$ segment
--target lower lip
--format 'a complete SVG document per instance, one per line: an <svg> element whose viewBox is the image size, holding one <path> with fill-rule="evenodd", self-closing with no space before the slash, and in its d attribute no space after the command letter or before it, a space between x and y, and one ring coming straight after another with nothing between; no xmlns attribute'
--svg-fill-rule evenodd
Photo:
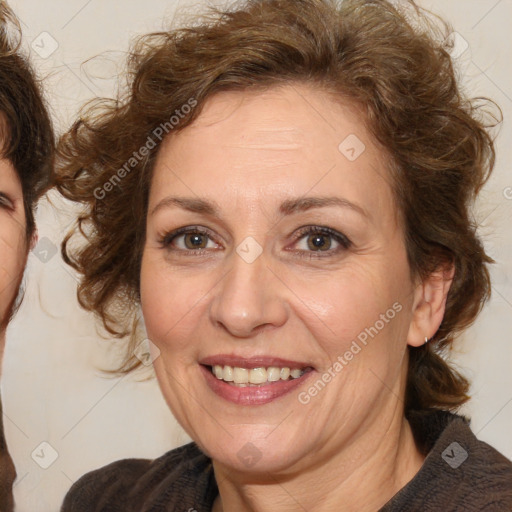
<svg viewBox="0 0 512 512"><path fill-rule="evenodd" d="M262 405L273 401L289 393L304 383L314 372L313 370L308 371L298 378L286 381L282 380L269 384L254 386L237 387L215 377L208 366L199 365L205 377L207 383L211 390L222 398L238 405Z"/></svg>

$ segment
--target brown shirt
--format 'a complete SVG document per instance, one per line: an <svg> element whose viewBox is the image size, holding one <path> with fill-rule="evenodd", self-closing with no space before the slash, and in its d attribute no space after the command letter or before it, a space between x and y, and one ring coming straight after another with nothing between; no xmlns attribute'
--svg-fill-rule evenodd
<svg viewBox="0 0 512 512"><path fill-rule="evenodd" d="M15 467L9 454L5 440L3 426L3 413L1 399L0 397L0 512L11 512L13 509L12 485L16 477Z"/></svg>
<svg viewBox="0 0 512 512"><path fill-rule="evenodd" d="M427 454L424 464L414 478L391 499L379 512L501 512L512 511L512 463L489 445L476 439L464 417L441 411L411 412L409 419L417 441ZM210 512L218 492L210 459L200 451L194 442L173 450L156 460L128 459L119 461L87 474L73 485L65 499L61 512Z"/></svg>

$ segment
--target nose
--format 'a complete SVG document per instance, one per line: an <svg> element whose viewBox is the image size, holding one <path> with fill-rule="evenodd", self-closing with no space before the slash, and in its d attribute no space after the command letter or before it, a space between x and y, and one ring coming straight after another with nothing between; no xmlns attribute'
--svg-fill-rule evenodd
<svg viewBox="0 0 512 512"><path fill-rule="evenodd" d="M268 265L263 253L255 261L248 263L235 252L229 258L229 263L224 276L214 290L216 291L210 306L210 316L213 323L217 326L224 329L233 337L244 338L252 337L262 330L280 327L285 323L288 317L288 309L286 299L286 287L276 274Z"/></svg>

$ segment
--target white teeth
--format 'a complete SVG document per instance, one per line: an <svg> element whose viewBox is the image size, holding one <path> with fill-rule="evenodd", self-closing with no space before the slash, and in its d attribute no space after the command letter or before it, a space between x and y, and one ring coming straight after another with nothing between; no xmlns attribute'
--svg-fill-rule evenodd
<svg viewBox="0 0 512 512"><path fill-rule="evenodd" d="M233 374L233 368L229 366L224 366L222 373L223 373L222 379L227 382L233 382L234 379ZM222 369L222 367L221 366L217 366L217 367Z"/></svg>
<svg viewBox="0 0 512 512"><path fill-rule="evenodd" d="M249 373L247 369L238 367L234 367L233 370L234 382L237 384L248 383L249 381Z"/></svg>
<svg viewBox="0 0 512 512"><path fill-rule="evenodd" d="M265 368L254 368L256 369L251 369L249 372L249 382L253 384L259 384L263 383L267 381L267 372Z"/></svg>
<svg viewBox="0 0 512 512"><path fill-rule="evenodd" d="M276 367L269 367L267 370L267 379L270 383L271 382L279 381L281 377L280 376L280 368Z"/></svg>
<svg viewBox="0 0 512 512"><path fill-rule="evenodd" d="M250 369L228 366L214 365L211 372L219 379L228 382L232 382L240 387L244 387L250 384L257 385L285 380L295 379L301 377L305 370L286 367L269 367L267 368L261 367Z"/></svg>

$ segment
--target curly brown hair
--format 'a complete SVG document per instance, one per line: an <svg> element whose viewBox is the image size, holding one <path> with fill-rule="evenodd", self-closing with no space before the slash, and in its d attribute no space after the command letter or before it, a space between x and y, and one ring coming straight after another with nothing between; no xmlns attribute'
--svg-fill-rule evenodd
<svg viewBox="0 0 512 512"><path fill-rule="evenodd" d="M470 207L494 167L494 145L489 129L499 123L499 116L482 107L495 104L486 100L464 98L457 84L446 37L452 32L447 23L409 2L401 8L385 0L346 0L340 4L334 0L247 0L228 10L213 10L191 26L142 36L133 47L128 61L127 88L116 100L99 100L88 106L60 143L58 190L66 197L86 206L76 226L88 242L72 250L68 246L71 232L61 245L64 259L84 276L78 290L79 304L100 316L107 331L118 338L132 334L120 372L127 372L139 365L132 352L137 341L134 327L139 299L139 278L151 173L162 137L187 127L200 113L207 99L217 92L305 82L361 106L366 125L391 157L391 174L395 196L402 220L412 276L423 278L441 266L454 264L455 274L448 298L443 322L429 345L410 349L405 410L435 408L455 409L467 400L469 383L442 357L458 333L472 323L490 295L489 259L477 235Z"/></svg>
<svg viewBox="0 0 512 512"><path fill-rule="evenodd" d="M1 123L0 130L0 155L11 162L21 182L26 221L27 241L35 230L34 211L37 201L51 186L54 160L55 139L51 120L43 96L41 86L28 60L21 52L21 30L18 20L5 2L0 0L0 109Z"/></svg>

